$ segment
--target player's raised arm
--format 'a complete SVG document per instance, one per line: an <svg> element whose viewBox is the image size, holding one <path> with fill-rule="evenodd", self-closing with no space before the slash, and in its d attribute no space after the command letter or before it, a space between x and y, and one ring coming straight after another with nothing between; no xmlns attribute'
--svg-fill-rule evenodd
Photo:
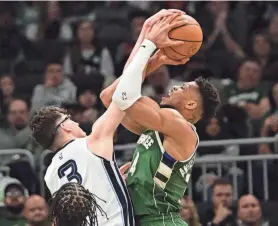
<svg viewBox="0 0 278 226"><path fill-rule="evenodd" d="M162 19L173 15L178 16L184 12L177 10L161 10L161 11L149 18L145 22L142 30L134 48L125 66L125 70L138 51L143 41L149 33L151 27L157 22ZM143 74L142 83L147 76L164 64L175 65L185 64L189 60L187 59L178 61L170 59L159 50L150 58ZM101 92L100 98L105 106L108 107L112 101L112 97L119 82L120 78L111 85ZM141 134L145 129L144 127L126 115L125 116L121 123L129 130L136 134Z"/></svg>
<svg viewBox="0 0 278 226"><path fill-rule="evenodd" d="M174 19L174 16L162 20L152 27L152 31L148 34L149 38L155 42L155 44L149 40L144 40L139 50L124 72L120 81L114 94L114 103L110 104L107 110L95 123L92 129L92 133L88 137L88 144L94 153L109 160L112 160L113 154L113 136L125 113L123 111L127 109L141 97L141 92L142 76L147 63L150 57L155 50L157 46L162 48L171 45L177 45L181 44L181 41L173 41L169 39L168 35L161 36L162 33L171 29L175 26L180 26L186 23L183 21L177 22L172 25L169 25L169 21ZM119 99L124 102L118 101Z"/></svg>

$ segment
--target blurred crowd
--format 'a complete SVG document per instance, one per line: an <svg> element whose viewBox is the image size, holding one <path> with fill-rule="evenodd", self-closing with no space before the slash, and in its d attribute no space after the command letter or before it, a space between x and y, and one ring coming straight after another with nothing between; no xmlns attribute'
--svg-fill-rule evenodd
<svg viewBox="0 0 278 226"><path fill-rule="evenodd" d="M270 207L265 208L265 204L260 202L254 195L248 194L242 195L237 202L233 202L233 188L231 182L224 178L218 178L213 184L211 191L211 198L209 202L200 204L200 205L194 203L191 198L185 196L180 200L181 208L180 214L183 220L188 223L188 226L276 226L278 222L277 213L276 215L278 204L276 203L271 203ZM18 180L6 177L0 188L3 189L3 194L4 206L1 210L0 215L0 224L4 226L51 226L49 212L49 206L44 197L37 195L29 195L27 191Z"/></svg>
<svg viewBox="0 0 278 226"><path fill-rule="evenodd" d="M167 93L169 88L200 76L210 79L220 89L222 105L217 115L209 120L198 123L197 128L201 140L213 140L264 137L276 136L278 126L278 2L251 1L237 2L214 1L210 2L180 1L148 2L138 1L68 2L50 1L46 2L36 1L22 2L0 2L0 149L25 149L30 151L37 161L43 150L31 138L28 123L33 112L42 106L57 105L66 108L74 120L78 122L83 130L89 133L94 122L105 110L99 99L99 95L102 89L112 83L121 73L143 25L148 17L163 8L174 8L182 10L197 19L203 29L204 39L201 50L184 66L163 66L149 76L143 87L143 94L151 97L159 102L160 98ZM245 146L231 145L223 147L198 148L198 157L229 155L234 156L256 154L276 154L275 145L262 144ZM19 180L30 194L39 193L38 175L29 163L12 159L4 164L10 167L9 175ZM245 225L245 221L247 208L256 207L257 218L261 219L261 210L255 197L248 195L242 197L238 204L238 212L234 215L239 225ZM268 165L268 176L270 183L270 199L278 199L276 192L278 186L276 179L278 169L276 161L270 161ZM262 198L262 175L262 164L257 164L253 167L254 193L258 198ZM120 126L115 137L115 144L135 143L138 137ZM246 176L244 172L247 166L243 165L237 169L241 194L246 193ZM204 175L197 167L193 172L193 179L196 198ZM192 202L186 197L183 202L188 206L194 211ZM213 179L210 185L216 180L214 174L215 170L212 166L209 176ZM125 152L116 152L118 159L124 158ZM231 174L229 165L224 170L229 178ZM40 199L32 196L25 201L32 203L32 199ZM222 208L219 212L228 214ZM40 168L39 163L34 169ZM184 215L189 215L185 210ZM0 185L4 182L0 179ZM199 223L191 223L195 226Z"/></svg>

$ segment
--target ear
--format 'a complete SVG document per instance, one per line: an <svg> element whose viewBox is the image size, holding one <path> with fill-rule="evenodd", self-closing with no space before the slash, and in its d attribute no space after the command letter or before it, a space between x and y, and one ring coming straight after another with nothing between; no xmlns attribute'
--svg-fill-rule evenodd
<svg viewBox="0 0 278 226"><path fill-rule="evenodd" d="M196 101L191 100L187 102L185 106L185 108L189 110L193 110L197 108L198 105Z"/></svg>
<svg viewBox="0 0 278 226"><path fill-rule="evenodd" d="M69 126L62 124L61 125L61 129L62 129L67 132L71 132L72 130Z"/></svg>

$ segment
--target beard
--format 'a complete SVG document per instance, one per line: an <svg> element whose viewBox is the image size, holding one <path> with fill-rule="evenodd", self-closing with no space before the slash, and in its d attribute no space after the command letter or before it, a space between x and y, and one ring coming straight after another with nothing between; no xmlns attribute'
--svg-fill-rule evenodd
<svg viewBox="0 0 278 226"><path fill-rule="evenodd" d="M175 109L176 110L174 106L167 104L159 104L160 108L168 108Z"/></svg>
<svg viewBox="0 0 278 226"><path fill-rule="evenodd" d="M44 226L48 225L49 221L48 223L47 219L43 219L45 220L38 221L34 221L30 222L32 225L33 226Z"/></svg>
<svg viewBox="0 0 278 226"><path fill-rule="evenodd" d="M26 127L26 124L24 123L19 123L15 124L16 131L17 130L19 131L22 130Z"/></svg>
<svg viewBox="0 0 278 226"><path fill-rule="evenodd" d="M24 207L24 205L22 204L15 206L6 206L6 207L8 211L9 212L14 215L19 215L22 211Z"/></svg>

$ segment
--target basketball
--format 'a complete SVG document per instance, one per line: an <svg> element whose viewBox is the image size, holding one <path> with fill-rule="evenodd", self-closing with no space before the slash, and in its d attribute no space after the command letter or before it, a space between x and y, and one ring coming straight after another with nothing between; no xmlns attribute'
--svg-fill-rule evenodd
<svg viewBox="0 0 278 226"><path fill-rule="evenodd" d="M189 58L198 52L202 44L203 38L203 33L201 28L198 22L192 17L188 15L183 15L170 22L172 23L178 20L189 20L188 24L183 25L183 26L172 29L169 33L169 38L175 40L179 40L184 41L184 44L182 45L171 47L172 46L161 49L170 59L176 60L180 60L185 58Z"/></svg>

